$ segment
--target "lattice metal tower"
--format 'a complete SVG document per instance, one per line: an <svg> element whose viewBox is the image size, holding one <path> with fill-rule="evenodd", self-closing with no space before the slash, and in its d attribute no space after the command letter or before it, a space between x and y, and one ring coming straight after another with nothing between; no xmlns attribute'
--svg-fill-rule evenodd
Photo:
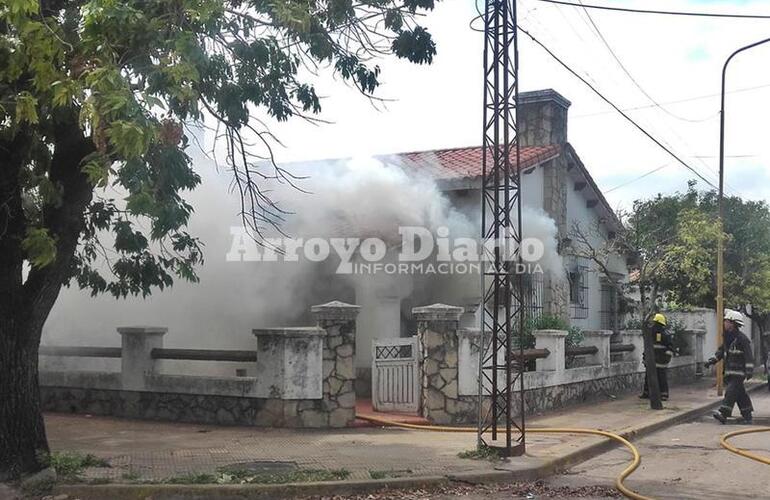
<svg viewBox="0 0 770 500"><path fill-rule="evenodd" d="M522 455L525 450L524 393L523 382L523 295L521 274L517 273L517 265L520 261L521 226L520 174L519 170L520 150L517 134L516 108L518 100L518 61L516 0L486 0L484 19L484 58L485 78L482 200L482 236L486 259L482 280L481 337L479 372L479 419L478 436L479 444L497 448L505 457Z"/></svg>

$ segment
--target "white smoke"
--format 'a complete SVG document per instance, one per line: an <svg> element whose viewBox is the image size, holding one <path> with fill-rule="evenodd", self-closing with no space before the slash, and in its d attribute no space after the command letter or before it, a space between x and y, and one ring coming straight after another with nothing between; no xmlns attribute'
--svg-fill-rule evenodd
<svg viewBox="0 0 770 500"><path fill-rule="evenodd" d="M373 289L388 288L397 299L409 298L400 305L407 312L413 306L442 302L463 305L480 297L479 275L414 277L357 275L344 277L333 274L338 262L314 263L301 258L298 262L228 262L225 257L232 247L231 227L240 225L240 199L229 190L230 175L216 170L209 160L198 156L195 167L203 179L203 185L187 197L196 210L190 222L190 232L203 240L206 262L199 270L200 284L179 281L170 289L155 292L148 298L115 299L105 295L94 297L75 288L64 289L44 329L44 343L66 345L119 345L118 326L139 325L165 326L170 329L164 341L168 347L253 349L255 342L250 330L261 327L310 324L309 306L336 299L354 303L357 295L371 298ZM308 177L298 182L304 193L284 183L273 183L271 195L283 209L292 212L282 229L293 238L332 237L380 237L394 249L400 243L399 226L420 226L435 232L438 227L449 227L450 237L479 237L479 205L472 200L453 200L451 194L442 193L434 181L407 174L399 167L377 159L366 158L341 161L317 162L284 166L296 175ZM523 212L524 236L541 239L547 252L541 262L543 269L562 272L563 267L556 246L556 225L541 210L524 207Z"/></svg>

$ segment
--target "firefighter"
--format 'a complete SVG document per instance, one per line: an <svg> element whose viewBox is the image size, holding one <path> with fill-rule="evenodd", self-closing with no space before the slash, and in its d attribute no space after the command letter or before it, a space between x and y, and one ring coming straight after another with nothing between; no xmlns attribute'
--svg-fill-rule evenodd
<svg viewBox="0 0 770 500"><path fill-rule="evenodd" d="M723 401L718 410L714 412L713 417L721 423L725 423L732 413L733 407L736 403L743 418L743 423L748 424L752 423L753 406L751 400L744 387L744 381L753 377L754 361L750 339L739 330L744 324L743 316L740 312L725 308L724 319L724 343L719 348L713 357L706 362L707 367L714 365L720 360L724 360L724 374L726 385L726 389Z"/></svg>
<svg viewBox="0 0 770 500"><path fill-rule="evenodd" d="M652 320L651 331L653 335L654 353L654 357L658 378L658 384L662 401L667 401L669 397L669 390L667 378L667 367L675 351L673 344L673 338L667 330L667 321L665 316L660 313L656 313ZM639 397L646 400L649 396L649 384L645 375L643 394Z"/></svg>

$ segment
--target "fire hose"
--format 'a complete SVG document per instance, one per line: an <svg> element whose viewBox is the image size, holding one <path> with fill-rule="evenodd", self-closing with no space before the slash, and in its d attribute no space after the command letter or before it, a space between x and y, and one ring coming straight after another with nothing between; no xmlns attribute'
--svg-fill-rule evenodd
<svg viewBox="0 0 770 500"><path fill-rule="evenodd" d="M639 466L641 462L641 457L636 447L626 439L619 435L609 432L596 429L568 428L528 428L526 432L537 433L550 433L592 435L608 438L624 445L631 453L633 457L632 461L620 474L615 481L615 486L623 495L634 500L653 500L652 498L641 495L631 490L624 485L624 480L632 474ZM466 427L447 427L401 423L373 416L356 414L356 418L383 425L415 430L440 432L475 433L478 429Z"/></svg>
<svg viewBox="0 0 770 500"><path fill-rule="evenodd" d="M770 458L747 451L734 446L728 442L730 438L741 435L765 432L770 432L770 427L760 427L758 428L753 428L734 431L721 436L720 441L721 446L727 450L733 453L770 466Z"/></svg>

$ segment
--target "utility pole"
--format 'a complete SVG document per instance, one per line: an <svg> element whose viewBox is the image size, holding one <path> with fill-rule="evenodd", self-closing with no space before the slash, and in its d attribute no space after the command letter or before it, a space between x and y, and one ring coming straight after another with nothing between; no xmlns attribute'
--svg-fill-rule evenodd
<svg viewBox="0 0 770 500"><path fill-rule="evenodd" d="M517 265L521 260L520 249L522 229L519 168L520 152L517 129L518 77L518 57L516 0L486 0L484 18L484 74L482 210L482 239L485 259L481 287L482 301L480 326L481 334L479 361L479 400L478 445L495 448L504 456L519 456L525 452L523 325L524 327L522 277L517 271Z"/></svg>
<svg viewBox="0 0 770 500"><path fill-rule="evenodd" d="M770 37L735 50L725 61L722 72L721 97L720 126L719 182L718 203L718 222L719 230L717 264L717 289L716 304L717 326L717 346L722 346L724 342L724 327L723 323L724 313L724 198L724 170L725 148L725 109L726 77L728 66L734 57L745 51L763 44L770 42ZM716 365L717 383L717 392L720 397L723 393L723 379L722 360Z"/></svg>

